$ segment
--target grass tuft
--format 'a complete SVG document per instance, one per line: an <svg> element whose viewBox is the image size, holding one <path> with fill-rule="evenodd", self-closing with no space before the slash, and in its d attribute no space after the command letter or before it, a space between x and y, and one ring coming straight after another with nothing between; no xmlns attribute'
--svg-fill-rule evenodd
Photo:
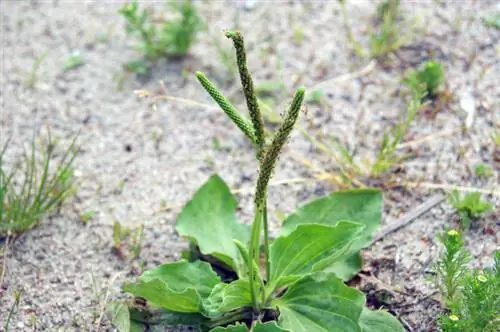
<svg viewBox="0 0 500 332"><path fill-rule="evenodd" d="M78 151L75 138L63 154L58 163L54 166L55 144L49 135L48 142L42 146L42 152L39 159L34 139L31 144L31 150L25 153L19 164L8 170L4 158L9 142L7 142L0 153L0 236L9 236L19 234L37 225L39 220L61 204L73 191L73 178L72 165Z"/></svg>

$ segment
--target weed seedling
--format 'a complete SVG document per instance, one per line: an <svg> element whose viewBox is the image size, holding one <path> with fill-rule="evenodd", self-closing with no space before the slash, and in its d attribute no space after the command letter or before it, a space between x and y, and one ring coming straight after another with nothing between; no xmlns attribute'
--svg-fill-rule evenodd
<svg viewBox="0 0 500 332"><path fill-rule="evenodd" d="M378 5L376 13L378 23L374 31L370 34L369 45L367 50L357 40L352 31L350 23L348 19L344 0L338 0L341 5L344 23L348 36L349 41L352 46L354 51L358 56L375 58L380 59L397 50L408 42L409 38L401 35L402 27L397 19L399 14L400 0L388 0Z"/></svg>
<svg viewBox="0 0 500 332"><path fill-rule="evenodd" d="M406 115L394 126L390 130L385 132L382 139L380 147L375 160L372 165L370 173L372 177L376 177L388 171L401 161L407 157L397 153L397 148L404 138L408 131L417 113L422 107L422 97L424 93L421 88L417 88L412 91L412 98L408 105Z"/></svg>
<svg viewBox="0 0 500 332"><path fill-rule="evenodd" d="M97 213L94 211L85 211L80 217L83 223L86 224L91 220L93 219L93 218Z"/></svg>
<svg viewBox="0 0 500 332"><path fill-rule="evenodd" d="M399 7L400 5L399 0L388 0L383 3L377 8L377 12L381 17L381 25L377 27L377 31L373 32L370 36L370 53L372 57L379 58L384 56L397 50L407 42L406 38L401 36L401 28L397 23L397 18L399 11Z"/></svg>
<svg viewBox="0 0 500 332"><path fill-rule="evenodd" d="M496 12L489 13L483 16L482 18L485 25L491 28L493 28L500 29L500 11L496 11Z"/></svg>
<svg viewBox="0 0 500 332"><path fill-rule="evenodd" d="M447 307L450 307L457 303L457 297L459 293L462 280L467 270L467 265L470 260L470 255L464 248L464 242L460 233L455 230L451 230L442 234L438 235L438 239L445 248L436 264L435 268L437 276L437 283Z"/></svg>
<svg viewBox="0 0 500 332"><path fill-rule="evenodd" d="M360 249L369 243L373 232L380 223L382 197L379 191L370 189L339 192L314 200L287 217L279 234L271 243L268 221L268 185L279 156L295 125L306 93L302 87L297 90L281 124L271 136L265 135L263 118L257 100L252 78L248 71L243 37L239 32L227 31L226 36L232 40L235 47L239 73L249 113L249 120L242 115L203 73L197 72L197 78L208 93L255 147L259 170L253 205L254 216L250 226L236 222L237 202L226 183L217 175L213 175L194 195L177 218L176 231L190 241L189 249L182 256L188 258L172 263L166 263L143 273L136 282L124 285L124 290L135 296L136 304L114 303L109 306L112 322L124 332L145 324L178 324L196 326L202 331L285 331L304 332L337 331L403 331L402 324L385 311L371 311L365 307L365 296L359 291L346 285L344 281L361 269Z"/></svg>
<svg viewBox="0 0 500 332"><path fill-rule="evenodd" d="M36 83L38 79L38 75L40 67L43 62L49 53L47 51L40 56L35 58L28 78L26 82L26 85L30 88L34 88Z"/></svg>
<svg viewBox="0 0 500 332"><path fill-rule="evenodd" d="M4 326L4 331L8 332L10 327L10 322L15 311L19 306L19 305L23 291L22 289L20 290L16 290L14 293L14 301L10 309L8 314L7 319Z"/></svg>
<svg viewBox="0 0 500 332"><path fill-rule="evenodd" d="M500 148L500 129L495 129L491 134L491 138L496 148Z"/></svg>
<svg viewBox="0 0 500 332"><path fill-rule="evenodd" d="M49 134L48 142L42 146L43 150L40 165L34 139L31 146L31 151L25 154L20 162L21 166L8 171L4 163L4 157L8 144L0 152L0 236L7 236L21 233L35 226L41 218L63 202L73 191L72 163L77 154L77 150L74 139L55 166L53 162L55 147Z"/></svg>
<svg viewBox="0 0 500 332"><path fill-rule="evenodd" d="M300 26L296 26L293 30L293 39L295 44L300 45L304 43L305 37L304 29Z"/></svg>
<svg viewBox="0 0 500 332"><path fill-rule="evenodd" d="M124 260L130 256L130 260L134 260L140 256L142 246L142 242L144 235L144 225L142 224L134 229L129 228L124 226L118 221L114 221L113 228L113 251L119 258Z"/></svg>
<svg viewBox="0 0 500 332"><path fill-rule="evenodd" d="M175 16L172 20L154 17L152 13L144 9L140 10L138 3L133 1L122 6L119 12L127 21L126 31L130 34L139 35L142 41L138 48L144 53L144 59L137 61L128 62L125 67L129 70L139 74L145 74L152 62L161 58L182 56L186 55L189 49L195 40L198 32L202 29L203 25L201 19L191 1L191 0L169 2L170 9Z"/></svg>
<svg viewBox="0 0 500 332"><path fill-rule="evenodd" d="M324 94L322 89L316 89L312 91L310 96L307 100L307 102L318 105L321 105L323 100Z"/></svg>
<svg viewBox="0 0 500 332"><path fill-rule="evenodd" d="M493 160L500 162L500 129L494 129L490 135L493 143Z"/></svg>
<svg viewBox="0 0 500 332"><path fill-rule="evenodd" d="M425 91L425 95L423 96L433 99L437 97L439 93L439 89L445 80L444 71L440 62L434 61L429 61L424 63L420 69L413 71L407 75L403 81L413 91L422 87L424 87Z"/></svg>
<svg viewBox="0 0 500 332"><path fill-rule="evenodd" d="M65 63L64 66L64 71L68 71L76 68L84 64L83 58L80 52L78 51L73 51L67 58Z"/></svg>
<svg viewBox="0 0 500 332"><path fill-rule="evenodd" d="M491 177L494 173L493 169L490 165L483 163L479 163L474 166L474 171L477 177Z"/></svg>
<svg viewBox="0 0 500 332"><path fill-rule="evenodd" d="M462 223L462 226L466 229L470 227L472 221L488 211L492 210L493 204L485 200L481 200L481 194L478 192L467 193L462 197L456 189L449 195L449 200L452 205L457 211Z"/></svg>
<svg viewBox="0 0 500 332"><path fill-rule="evenodd" d="M444 298L447 311L440 316L438 321L443 332L460 332L464 331L479 332L494 332L500 329L499 311L500 305L500 251L495 252L495 264L492 269L478 270L470 270L466 265L470 258L470 254L464 249L463 240L457 231L452 230L438 237L445 248L436 265L437 280Z"/></svg>

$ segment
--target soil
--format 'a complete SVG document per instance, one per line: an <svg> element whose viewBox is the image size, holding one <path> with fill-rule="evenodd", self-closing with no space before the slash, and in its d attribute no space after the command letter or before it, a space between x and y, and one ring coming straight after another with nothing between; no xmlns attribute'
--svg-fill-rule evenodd
<svg viewBox="0 0 500 332"><path fill-rule="evenodd" d="M336 138L363 157L373 158L384 130L394 124L405 107L401 79L407 69L434 57L444 63L451 102L433 117L420 113L404 142L416 141L433 133L437 135L411 148L411 157L389 175L371 183L385 188L384 225L388 225L433 195L453 186L490 190L484 197L495 203L495 210L481 217L466 234L467 248L473 253L475 268L492 265L492 254L498 246L500 157L489 135L500 125L499 49L500 30L484 26L481 16L499 9L495 1L402 1L402 32L411 34L411 40L385 61L378 61L370 71L371 60L355 56L347 38L337 1L296 2L214 1L195 2L208 26L186 58L158 62L147 77L125 76L122 63L139 58L135 39L126 36L123 19L117 14L120 1L12 1L0 2L2 35L0 144L12 137L6 160L14 160L34 136L45 140L48 132L59 141L59 149L67 145L78 131L81 150L74 164L78 191L56 214L43 219L39 226L11 241L4 254L4 277L0 292L0 322L5 322L14 302L14 294L22 289L20 303L14 310L10 325L12 331L113 331L102 311L107 301L125 296L119 290L124 281L132 280L144 269L177 259L187 243L174 232L175 219L183 205L211 174L219 173L236 192L240 201L239 218L247 223L252 217L252 188L257 174L252 146L215 105L197 82L192 72L201 70L218 83L237 105L244 109L238 82L223 63L214 41L232 55L231 43L223 37L222 30L236 27L244 33L249 51L248 60L256 82L271 80L285 84L275 101L277 113L283 112L295 88L302 84L310 91L321 86L323 96L320 105L309 103L299 125L326 142ZM365 268L353 282L367 293L370 305L388 307L412 331L436 331L435 319L443 309L429 276L439 250L436 235L440 230L458 225L457 215L446 200L405 227L384 237L364 252ZM299 161L307 159L323 171L335 172L337 164L297 131L292 137L278 165L269 194L269 202L273 231L279 227L280 215L313 198L338 188L334 183L312 177L316 172ZM112 228L115 221L132 228L145 224L140 259L121 258L113 248ZM368 46L368 32L373 25L374 1L354 1L347 4L349 18L361 43ZM158 102L154 111L150 101L138 98L132 91L142 89L208 104L212 107L175 100ZM461 130L468 119L460 104L471 98L475 101L475 113L469 130ZM473 173L474 165L481 162L493 165L496 175L481 179ZM72 70L64 71L65 60L73 52L80 52L84 64ZM28 77L37 58L44 56L33 88L28 86ZM415 187L389 186L393 179L422 185ZM82 214L95 212L90 221L82 222ZM160 11L166 8L159 3L147 2ZM362 70L361 75L350 77L341 76Z"/></svg>

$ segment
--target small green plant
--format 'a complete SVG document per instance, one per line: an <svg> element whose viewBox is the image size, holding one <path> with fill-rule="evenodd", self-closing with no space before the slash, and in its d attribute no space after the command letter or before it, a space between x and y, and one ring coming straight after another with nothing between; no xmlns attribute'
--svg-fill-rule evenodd
<svg viewBox="0 0 500 332"><path fill-rule="evenodd" d="M440 62L434 61L428 61L423 64L421 68L413 71L406 76L403 82L408 85L411 90L418 89L423 86L425 90L425 97L434 98L438 95L439 89L445 80L445 76L444 71Z"/></svg>
<svg viewBox="0 0 500 332"><path fill-rule="evenodd" d="M119 221L114 221L113 228L113 251L119 258L124 260L130 257L131 261L139 257L141 252L143 237L144 239L144 225L142 224L134 229L128 227L124 227Z"/></svg>
<svg viewBox="0 0 500 332"><path fill-rule="evenodd" d="M73 51L66 59L66 61L64 65L64 71L68 71L76 68L84 64L83 58L80 52L78 51Z"/></svg>
<svg viewBox="0 0 500 332"><path fill-rule="evenodd" d="M384 133L379 150L376 156L376 158L371 167L371 176L376 177L394 167L394 165L405 159L406 155L401 155L397 153L397 148L407 133L417 113L422 107L422 97L424 94L422 88L417 88L412 91L412 97L408 105L406 114L402 117L400 121L389 130Z"/></svg>
<svg viewBox="0 0 500 332"><path fill-rule="evenodd" d="M31 151L25 154L19 165L15 165L10 171L5 168L4 157L9 143L7 142L0 153L0 236L7 236L19 234L35 226L42 217L61 204L74 190L73 186L72 165L78 149L75 144L75 138L54 167L53 163L55 144L49 135L48 142L43 147L40 166L34 139L31 145Z"/></svg>
<svg viewBox="0 0 500 332"><path fill-rule="evenodd" d="M305 38L305 35L304 30L302 26L295 26L293 30L293 38L295 44L300 45L304 42Z"/></svg>
<svg viewBox="0 0 500 332"><path fill-rule="evenodd" d="M479 163L474 166L474 170L475 174L479 177L490 177L495 174L494 173L493 169L490 165L483 163Z"/></svg>
<svg viewBox="0 0 500 332"><path fill-rule="evenodd" d="M30 88L34 88L38 79L39 70L41 65L47 56L49 52L45 52L40 56L36 57L33 63L29 76L26 81L26 85Z"/></svg>
<svg viewBox="0 0 500 332"><path fill-rule="evenodd" d="M457 303L461 283L467 271L467 265L470 260L470 254L465 250L463 238L459 232L455 230L450 230L437 236L444 248L443 251L435 266L436 273L438 277L436 281L447 307L451 307Z"/></svg>
<svg viewBox="0 0 500 332"><path fill-rule="evenodd" d="M469 228L471 224L471 221L479 217L483 214L493 209L493 204L485 200L481 200L481 195L479 192L475 192L467 193L462 197L456 189L449 195L449 200L452 205L457 211L462 223L463 228Z"/></svg>
<svg viewBox="0 0 500 332"><path fill-rule="evenodd" d="M392 17L397 18L399 6L400 6L400 0L387 0L382 2L377 5L376 10L378 20L383 21L384 17L388 16L386 15L391 15Z"/></svg>
<svg viewBox="0 0 500 332"><path fill-rule="evenodd" d="M496 148L500 148L500 129L496 129L491 133L491 137L494 144Z"/></svg>
<svg viewBox="0 0 500 332"><path fill-rule="evenodd" d="M12 305L9 311L4 327L4 331L7 332L9 331L10 325L11 320L14 313L16 309L18 309L23 291L22 289L20 290L16 290L14 293L14 300Z"/></svg>
<svg viewBox="0 0 500 332"><path fill-rule="evenodd" d="M128 70L144 75L147 71L151 62L161 58L183 56L187 53L196 38L197 33L202 29L203 25L202 21L198 14L196 9L190 0L168 2L171 10L176 16L171 20L163 19L159 19L150 12L144 9L140 10L138 3L133 1L122 6L119 12L127 21L126 31L130 34L135 34L140 36L142 43L137 47L144 53L144 59L137 61L128 62L125 66Z"/></svg>
<svg viewBox="0 0 500 332"><path fill-rule="evenodd" d="M359 291L345 285L343 281L359 271L361 267L360 249L369 244L373 231L380 225L382 197L380 191L371 189L338 192L310 202L285 219L280 234L270 243L267 209L267 196L268 184L282 149L287 141L299 115L305 92L302 87L297 90L280 126L269 138L265 135L264 124L250 74L247 69L246 56L242 35L238 32L229 31L225 34L234 44L241 81L250 117L247 121L202 72L196 73L200 83L221 108L249 139L255 147L259 170L254 199L254 217L250 227L236 221L237 202L224 181L216 175L212 176L194 195L179 215L176 224L177 233L189 239L190 245L183 257L188 258L172 263L166 263L143 273L136 282L125 285L124 290L136 296L136 302L147 303L146 307L115 302L109 307L113 324L122 331L129 331L143 324L181 324L195 326L202 331L292 331L297 332L344 331L403 331L401 323L385 311L372 311L365 308L365 296Z"/></svg>
<svg viewBox="0 0 500 332"><path fill-rule="evenodd" d="M397 19L400 4L399 0L388 0L377 7L377 13L380 15L381 23L377 30L370 35L370 51L371 57L379 58L397 50L407 42L406 38L401 36L401 28L397 23Z"/></svg>
<svg viewBox="0 0 500 332"><path fill-rule="evenodd" d="M321 89L316 89L312 91L310 96L307 100L307 102L318 105L321 105L323 101L324 95L323 90Z"/></svg>
<svg viewBox="0 0 500 332"><path fill-rule="evenodd" d="M491 28L493 28L500 29L500 11L495 11L497 12L486 13L488 14L483 15L482 19L485 25L486 25Z"/></svg>
<svg viewBox="0 0 500 332"><path fill-rule="evenodd" d="M494 332L500 330L500 320L498 319L500 312L500 251L495 251L495 264L493 269L477 270L471 270L466 266L470 259L470 254L465 250L463 240L459 232L452 230L438 236L445 249L436 263L436 279L443 295L445 306L447 311L440 316L438 322L443 332L460 332L464 331L479 332Z"/></svg>
<svg viewBox="0 0 500 332"><path fill-rule="evenodd" d="M345 1L339 0L341 7L344 20L344 24L347 32L349 41L351 44L355 53L359 56L365 57L368 56L374 58L383 58L389 54L397 50L408 42L409 38L404 36L401 34L402 28L397 19L399 14L400 4L400 0L388 0L381 3L377 6L376 16L377 16L378 23L375 28L375 31L371 32L369 42L369 48L365 50L365 49L353 34L351 26L347 16L345 5Z"/></svg>
<svg viewBox="0 0 500 332"><path fill-rule="evenodd" d="M82 213L80 217L83 223L86 224L91 220L93 219L93 218L97 213L94 211L86 211Z"/></svg>

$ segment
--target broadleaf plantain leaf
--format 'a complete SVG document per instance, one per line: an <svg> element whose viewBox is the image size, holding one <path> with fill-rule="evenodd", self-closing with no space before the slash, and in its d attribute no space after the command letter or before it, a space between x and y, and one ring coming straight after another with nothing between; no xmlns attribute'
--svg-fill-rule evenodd
<svg viewBox="0 0 500 332"><path fill-rule="evenodd" d="M269 284L267 285L268 293L279 287L284 286L293 282L312 272L320 271L334 262L343 258L346 253L349 246L357 237L365 226L355 223L342 221L333 226L310 224L300 225L292 232L288 235L277 238L272 244L270 250L270 259L271 267Z"/></svg>
<svg viewBox="0 0 500 332"><path fill-rule="evenodd" d="M237 203L229 188L223 180L218 176L214 175L195 193L193 197L185 206L177 219L176 228L180 235L186 237L191 241L199 246L201 253L214 256L229 266L237 273L241 260L238 250L232 239L238 240L243 243L247 243L249 236L248 226L237 223L235 211L236 212Z"/></svg>
<svg viewBox="0 0 500 332"><path fill-rule="evenodd" d="M348 280L361 270L362 260L360 254L360 250L369 244L375 230L380 226L382 206L382 192L376 189L358 189L335 192L327 196L312 201L303 206L285 219L283 223L281 234L285 235L291 233L298 225L307 224L319 224L333 226L342 220L347 220L362 224L366 226L362 234L351 246L349 250L349 254L344 259L339 261L328 270L335 273L344 280Z"/></svg>
<svg viewBox="0 0 500 332"><path fill-rule="evenodd" d="M200 312L202 308L202 299L207 298L215 286L220 283L220 279L212 269L209 264L201 261L189 262L183 260L178 262L163 264L151 270L144 272L135 283L125 285L124 290L138 297L144 298L152 305L178 312Z"/></svg>
<svg viewBox="0 0 500 332"><path fill-rule="evenodd" d="M405 330L401 323L392 315L386 311L382 310L377 310L373 311L364 307L360 317L359 324L363 332L404 332Z"/></svg>
<svg viewBox="0 0 500 332"><path fill-rule="evenodd" d="M342 332L362 332L358 323L365 301L365 297L360 291L346 286L341 279L337 278L333 273L324 273L322 272L307 276L290 286L283 297L274 300L272 304L277 306L280 312L279 320L279 325L294 332L327 332L331 331Z"/></svg>

